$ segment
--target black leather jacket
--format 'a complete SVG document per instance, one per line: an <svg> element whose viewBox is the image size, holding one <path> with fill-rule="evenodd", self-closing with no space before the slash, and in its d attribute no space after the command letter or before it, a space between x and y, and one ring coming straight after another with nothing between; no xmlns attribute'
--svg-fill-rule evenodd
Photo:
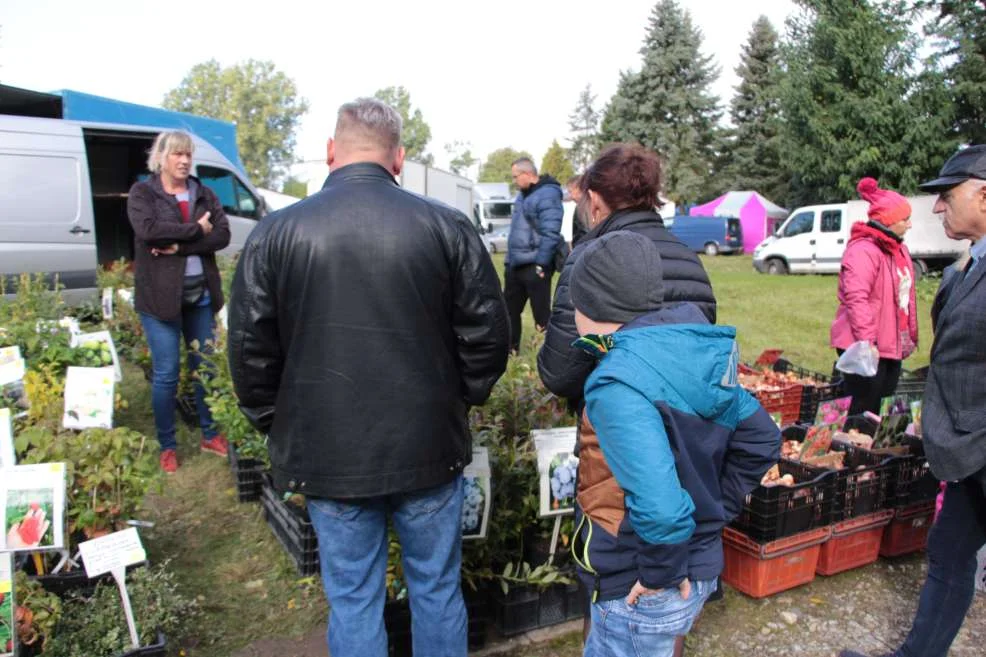
<svg viewBox="0 0 986 657"><path fill-rule="evenodd" d="M665 302L694 302L713 325L716 320L716 301L708 276L696 254L665 228L661 216L652 210L618 210L586 234L568 257L557 282L552 311L545 338L537 359L540 377L546 388L560 397L568 399L572 408L578 408L581 403L585 381L595 366L597 360L580 348L571 345L578 338L569 286L572 269L582 252L591 241L606 233L622 230L638 233L652 240L660 252L663 272Z"/></svg>
<svg viewBox="0 0 986 657"><path fill-rule="evenodd" d="M233 283L229 311L229 362L242 410L260 431L267 433L275 487L318 497L357 498L404 492L440 485L452 479L472 458L466 415L468 406L483 404L506 365L509 343L509 324L497 274L475 228L457 210L400 188L383 166L359 162L331 172L321 192L265 218L254 230L243 249Z"/></svg>

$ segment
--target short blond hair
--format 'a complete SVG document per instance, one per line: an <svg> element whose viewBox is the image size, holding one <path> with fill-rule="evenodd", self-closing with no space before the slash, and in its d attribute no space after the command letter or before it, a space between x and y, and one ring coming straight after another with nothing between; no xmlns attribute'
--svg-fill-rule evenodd
<svg viewBox="0 0 986 657"><path fill-rule="evenodd" d="M168 131L158 134L149 152L147 163L148 170L153 173L160 173L162 166L162 161L172 152L187 152L194 155L195 146L192 138L188 133L181 131Z"/></svg>

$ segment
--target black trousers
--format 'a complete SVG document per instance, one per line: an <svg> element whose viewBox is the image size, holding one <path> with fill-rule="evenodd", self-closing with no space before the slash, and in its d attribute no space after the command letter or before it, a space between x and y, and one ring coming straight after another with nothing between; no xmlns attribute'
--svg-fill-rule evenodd
<svg viewBox="0 0 986 657"><path fill-rule="evenodd" d="M546 271L544 278L539 277L535 270L535 264L513 268L507 267L505 271L504 295L511 323L511 349L515 352L519 351L521 335L521 315L529 298L535 322L541 328L546 327L550 317L551 271Z"/></svg>
<svg viewBox="0 0 986 657"><path fill-rule="evenodd" d="M854 415L869 411L879 415L881 399L893 395L901 373L901 360L880 358L876 375L872 377L865 377L860 375L841 373L844 378L847 393L853 397L848 414ZM837 349L837 353L841 356L844 350Z"/></svg>

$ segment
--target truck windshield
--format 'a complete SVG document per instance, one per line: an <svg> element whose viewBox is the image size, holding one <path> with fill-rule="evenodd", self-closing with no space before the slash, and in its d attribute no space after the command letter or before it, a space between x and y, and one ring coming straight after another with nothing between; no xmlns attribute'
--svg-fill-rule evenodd
<svg viewBox="0 0 986 657"><path fill-rule="evenodd" d="M513 202L498 202L496 203L486 203L485 205L486 217L492 219L504 219L511 218L513 209Z"/></svg>

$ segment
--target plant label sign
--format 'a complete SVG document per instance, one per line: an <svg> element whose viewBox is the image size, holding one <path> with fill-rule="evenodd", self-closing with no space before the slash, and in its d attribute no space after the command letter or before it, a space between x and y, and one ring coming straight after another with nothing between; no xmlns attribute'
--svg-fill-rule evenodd
<svg viewBox="0 0 986 657"><path fill-rule="evenodd" d="M30 551L60 549L65 546L64 527L66 484L65 463L44 463L14 466L4 469L0 484L0 517L2 528L0 535L0 551Z"/></svg>
<svg viewBox="0 0 986 657"><path fill-rule="evenodd" d="M113 318L113 288L104 288L102 291L101 301L102 315L104 320L109 320Z"/></svg>
<svg viewBox="0 0 986 657"><path fill-rule="evenodd" d="M534 441L537 457L540 486L540 502L539 515L543 517L569 514L574 512L575 496L575 478L579 460L573 453L576 441L576 427L567 427L545 430L534 430L530 432Z"/></svg>
<svg viewBox="0 0 986 657"><path fill-rule="evenodd" d="M112 365L116 383L122 381L122 371L111 333L107 330L73 335L71 343L71 347L91 350L92 357L100 362L101 366L108 367Z"/></svg>
<svg viewBox="0 0 986 657"><path fill-rule="evenodd" d="M13 579L12 554L0 554L0 657L14 657L15 630L14 603L13 596L14 592Z"/></svg>
<svg viewBox="0 0 986 657"><path fill-rule="evenodd" d="M21 355L19 346L8 347L0 348L0 386L17 382L23 379L26 371L25 362Z"/></svg>
<svg viewBox="0 0 986 657"><path fill-rule="evenodd" d="M79 547L87 577L92 578L108 572L112 573L119 589L133 648L139 647L139 639L125 580L126 567L146 560L146 553L142 545L136 528L131 528L80 543Z"/></svg>
<svg viewBox="0 0 986 657"><path fill-rule="evenodd" d="M79 543L80 550L87 577L92 578L109 572L145 561L147 557L136 528L132 527L127 529Z"/></svg>
<svg viewBox="0 0 986 657"><path fill-rule="evenodd" d="M67 429L112 428L114 404L114 381L113 370L108 367L98 368L68 367L66 376L64 392L64 412L62 420L63 427Z"/></svg>
<svg viewBox="0 0 986 657"><path fill-rule="evenodd" d="M491 473L487 447L474 447L472 453L472 462L463 469L463 494L462 535L463 539L481 539L486 537L487 533L491 502L491 486L490 481Z"/></svg>
<svg viewBox="0 0 986 657"><path fill-rule="evenodd" d="M0 408L0 470L15 465L16 461L13 439L10 412L8 408Z"/></svg>

